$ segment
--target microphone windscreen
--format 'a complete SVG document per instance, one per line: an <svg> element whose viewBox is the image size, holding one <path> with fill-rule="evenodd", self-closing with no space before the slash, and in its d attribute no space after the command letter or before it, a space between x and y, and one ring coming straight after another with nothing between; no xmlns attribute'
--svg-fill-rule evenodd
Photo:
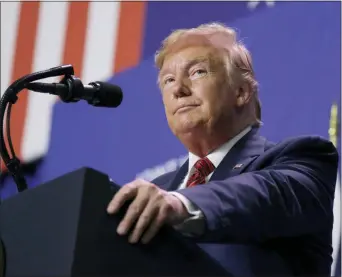
<svg viewBox="0 0 342 277"><path fill-rule="evenodd" d="M97 93L97 96L100 101L99 105L97 106L110 107L116 107L120 105L122 101L123 97L123 93L121 88L119 86L111 84L110 83L97 81L98 82L94 82L99 86L99 89Z"/></svg>

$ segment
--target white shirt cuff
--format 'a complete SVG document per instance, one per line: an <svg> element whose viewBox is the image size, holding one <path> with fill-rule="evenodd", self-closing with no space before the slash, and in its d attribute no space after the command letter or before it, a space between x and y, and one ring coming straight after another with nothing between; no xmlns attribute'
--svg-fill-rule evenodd
<svg viewBox="0 0 342 277"><path fill-rule="evenodd" d="M168 192L179 199L183 204L187 210L189 214L193 215L180 224L173 226L176 230L181 232L185 235L189 235L189 236L202 234L204 230L204 216L201 210L197 208L195 204L194 204L184 196L182 194L175 192Z"/></svg>

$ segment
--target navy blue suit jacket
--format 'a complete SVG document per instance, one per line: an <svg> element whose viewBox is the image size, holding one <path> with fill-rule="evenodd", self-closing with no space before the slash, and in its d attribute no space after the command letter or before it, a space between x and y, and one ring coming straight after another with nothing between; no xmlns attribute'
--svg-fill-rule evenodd
<svg viewBox="0 0 342 277"><path fill-rule="evenodd" d="M198 206L205 216L206 230L203 236L192 238L234 276L263 276L267 275L298 276L330 276L332 247L333 203L338 164L338 154L332 143L316 136L306 136L287 139L277 144L272 143L258 135L258 128L254 128L230 150L207 183L178 191ZM179 170L163 175L152 181L167 191L177 190L188 170L188 161Z"/></svg>

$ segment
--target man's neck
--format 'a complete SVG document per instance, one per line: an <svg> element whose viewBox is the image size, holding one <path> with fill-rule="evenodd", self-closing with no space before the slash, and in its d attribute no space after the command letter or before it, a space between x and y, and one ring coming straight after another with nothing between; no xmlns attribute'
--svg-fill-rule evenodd
<svg viewBox="0 0 342 277"><path fill-rule="evenodd" d="M232 132L231 130L226 130L226 132L221 132L223 131L221 128L220 132L211 132L213 133L205 132L207 133L202 132L198 132L188 133L182 136L181 140L188 151L201 158L206 156L233 138L249 126L252 124L248 124L239 128Z"/></svg>

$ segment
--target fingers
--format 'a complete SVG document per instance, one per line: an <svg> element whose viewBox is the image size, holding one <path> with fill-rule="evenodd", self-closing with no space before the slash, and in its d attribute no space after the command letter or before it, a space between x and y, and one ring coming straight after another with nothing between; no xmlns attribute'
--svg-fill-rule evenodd
<svg viewBox="0 0 342 277"><path fill-rule="evenodd" d="M125 202L133 198L137 195L138 189L138 183L135 181L123 186L115 195L109 204L107 208L107 212L110 214L114 214L115 213L123 206Z"/></svg>
<svg viewBox="0 0 342 277"><path fill-rule="evenodd" d="M142 194L138 195L134 201L130 204L129 208L128 208L124 217L120 223L117 229L117 231L120 235L124 235L128 233L128 232L131 228L133 224L135 224L137 220L143 212L147 204L149 199L148 199L147 195Z"/></svg>
<svg viewBox="0 0 342 277"><path fill-rule="evenodd" d="M162 226L172 214L173 206L165 191L161 190L154 184L141 180L136 180L126 185L125 185L118 191L109 204L106 211L110 214L115 213L120 210L127 200L133 200L126 212L117 229L117 233L120 235L125 235L130 231L129 242L134 243L138 242L142 238L142 243L148 243L157 233Z"/></svg>
<svg viewBox="0 0 342 277"><path fill-rule="evenodd" d="M167 202L162 201L158 201L158 197L153 197L149 202L144 211L141 215L132 233L129 238L130 243L135 243L139 241L143 235L142 243L147 243L155 236L161 227L166 221L172 208Z"/></svg>
<svg viewBox="0 0 342 277"><path fill-rule="evenodd" d="M129 242L134 243L138 242L145 230L151 223L154 219L158 213L158 207L153 204L152 201L150 201L143 212L140 216L136 224L134 229L131 234L129 238Z"/></svg>
<svg viewBox="0 0 342 277"><path fill-rule="evenodd" d="M153 221L145 232L141 240L143 242L142 243L146 244L150 242L152 238L154 238L160 229L164 224L167 218L168 214L168 206L163 206L161 210L159 212L157 216L154 221Z"/></svg>

